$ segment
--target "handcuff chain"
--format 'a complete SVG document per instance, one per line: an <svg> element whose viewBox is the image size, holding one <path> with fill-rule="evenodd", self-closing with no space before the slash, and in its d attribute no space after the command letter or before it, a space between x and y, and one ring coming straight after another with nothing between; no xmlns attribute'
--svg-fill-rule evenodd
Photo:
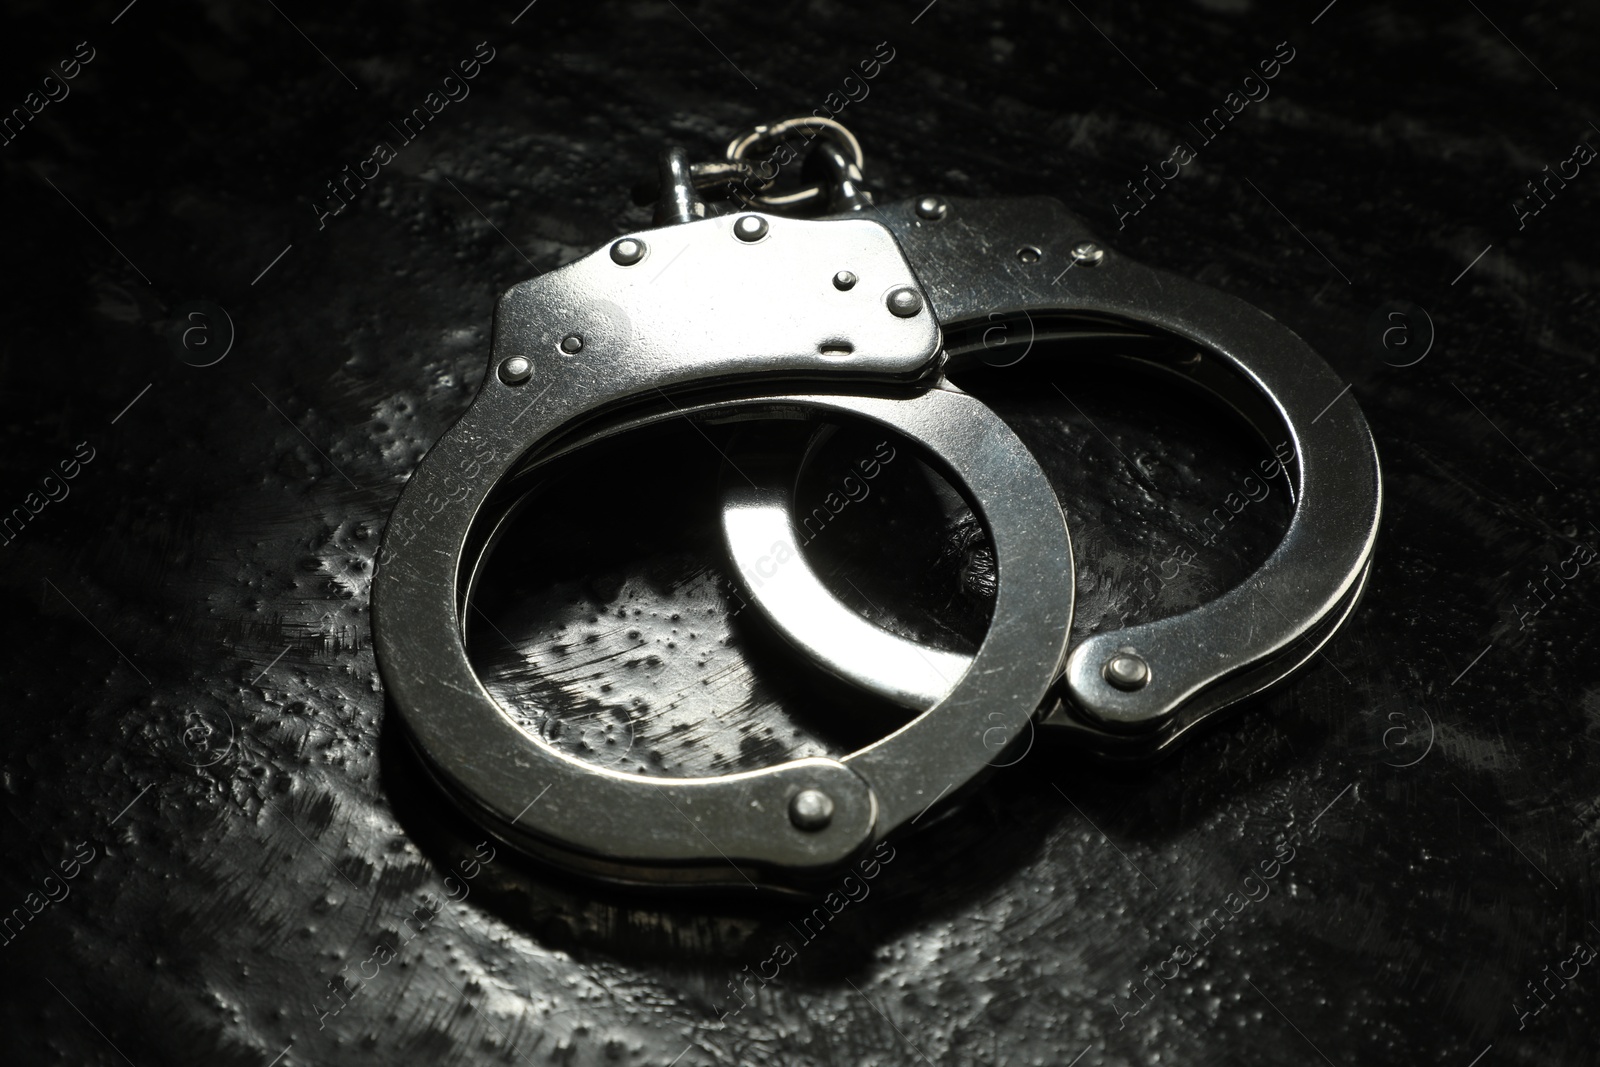
<svg viewBox="0 0 1600 1067"><path fill-rule="evenodd" d="M724 160L697 162L688 167L688 177L696 190L724 189L745 206L775 214L795 215L818 214L838 206L852 206L851 199L867 195L860 187L864 159L860 142L850 130L834 119L817 116L797 116L766 125L758 125L728 143ZM781 168L800 157L788 144L804 134L802 150L821 136L830 150L829 169L835 173L831 182L812 182L782 194L769 193ZM751 160L751 154L767 152L764 159ZM636 199L644 203L654 197L636 195Z"/></svg>

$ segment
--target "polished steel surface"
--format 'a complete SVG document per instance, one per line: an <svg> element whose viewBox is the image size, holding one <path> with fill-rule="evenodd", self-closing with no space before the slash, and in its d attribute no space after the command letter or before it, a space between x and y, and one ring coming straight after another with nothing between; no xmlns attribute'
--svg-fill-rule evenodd
<svg viewBox="0 0 1600 1067"><path fill-rule="evenodd" d="M932 707L950 691L971 665L971 656L927 647L884 630L839 601L825 586L800 547L804 540L793 527L791 487L795 471L740 455L733 462L748 477L724 477L722 526L728 554L746 598L785 640L830 672L893 704L920 711Z"/></svg>
<svg viewBox="0 0 1600 1067"><path fill-rule="evenodd" d="M747 166L752 154L776 148L786 140L804 133L808 141L819 136L841 153L827 183L813 182L786 193L768 193L764 190L778 169L769 159L754 167L754 181L729 182L727 188L739 199L752 206L777 211L854 206L860 191L844 187L840 179L859 179L864 157L859 140L845 125L831 118L809 115L785 119L768 125L759 125L732 140L726 148L727 162Z"/></svg>
<svg viewBox="0 0 1600 1067"><path fill-rule="evenodd" d="M500 301L491 366L521 355L535 366L531 379L513 387L491 374L468 413L430 452L405 488L388 529L373 586L374 635L384 680L411 737L441 783L499 835L568 866L622 880L733 884L783 880L836 865L986 773L995 754L994 730L1020 739L1063 662L1073 598L1071 551L1064 525L1040 529L1035 516L1056 506L1048 482L1014 434L987 408L960 392L934 388L900 397L758 396L764 406L826 409L875 421L915 439L985 507L1000 566L999 610L969 675L933 710L846 760L804 759L738 775L667 781L594 767L559 753L519 729L481 686L464 653L464 592L477 568L475 526L498 522L486 504L499 482L541 460L541 448L596 417L642 400L683 414L749 403L746 399L672 401L669 391L737 382L748 391L771 379L851 378L862 390L920 376L938 364L940 334L931 314L902 318L886 308L887 293L917 289L914 274L881 224L860 219L809 222L769 216L767 233L754 243L738 239L728 217L676 225L635 238L644 254L618 258L608 249L511 289ZM813 792L826 797L829 816L823 826L810 799L797 823L789 811L794 796ZM837 290L831 278L846 267L864 282L852 291ZM563 352L559 341L577 331L585 338L579 354Z"/></svg>
<svg viewBox="0 0 1600 1067"><path fill-rule="evenodd" d="M1104 318L1134 334L1160 331L1192 342L1204 352L1168 367L1233 405L1264 435L1283 433L1295 444L1297 501L1290 527L1278 549L1249 580L1210 603L1178 616L1092 636L1075 649L1069 661L1066 698L1045 721L1075 734L1099 734L1096 750L1145 755L1166 747L1199 719L1279 680L1314 654L1349 613L1369 566L1381 505L1381 485L1375 448L1365 421L1337 378L1309 346L1266 314L1230 296L1111 255L1078 219L1053 200L972 201L925 197L884 207L880 214L906 247L949 338L959 337L962 325L1025 315L1040 337L1063 315ZM918 646L862 620L829 593L802 558L765 580L757 568L774 539L792 535L789 495L795 477L739 457L768 477L759 487L724 481L725 540L746 594L792 645L835 675L911 708L928 706L964 668L963 657Z"/></svg>

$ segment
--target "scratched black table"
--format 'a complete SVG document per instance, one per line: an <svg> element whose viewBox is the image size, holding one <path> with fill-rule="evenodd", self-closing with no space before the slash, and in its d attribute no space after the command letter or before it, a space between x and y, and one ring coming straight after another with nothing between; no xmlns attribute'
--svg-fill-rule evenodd
<svg viewBox="0 0 1600 1067"><path fill-rule="evenodd" d="M1593 653L1596 447L1595 12L1574 5L1309 3L760 5L543 3L319 12L306 5L114 3L81 10L17 4L0 45L4 261L4 705L0 1018L8 1062L826 1064L1583 1063L1593 1058L1600 679ZM667 140L704 159L748 125L821 107L861 134L882 196L1053 194L1088 215L1120 251L1254 301L1310 339L1346 379L1375 429L1385 467L1386 519L1369 593L1353 622L1308 672L1153 768L1103 768L1041 741L967 805L888 851L821 915L799 903L625 895L565 878L496 849L433 788L394 728L373 661L366 601L377 543L403 480L478 388L495 294L649 219L627 194ZM710 537L716 454L682 424L552 471L543 522L524 529L484 600L502 638L474 644L481 674L547 740L598 762L698 775L856 745L884 724L778 650L734 604ZM1080 554L1078 632L1179 610L1245 578L1283 525L1285 493L1252 502L1220 538L1204 521L1271 449L1200 407L1090 371L1044 374L1036 360L964 382L1012 420L1058 482ZM987 616L983 531L896 463L816 547L830 581L855 576L861 611L948 648L970 643Z"/></svg>

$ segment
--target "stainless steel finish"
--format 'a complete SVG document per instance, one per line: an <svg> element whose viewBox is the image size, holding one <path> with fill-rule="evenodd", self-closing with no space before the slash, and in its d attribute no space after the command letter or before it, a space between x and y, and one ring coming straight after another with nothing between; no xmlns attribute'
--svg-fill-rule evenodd
<svg viewBox="0 0 1600 1067"><path fill-rule="evenodd" d="M759 177L755 166L746 161L723 161L696 162L690 166L689 179L696 190L706 190L720 187L725 188L735 182L746 182L752 191L761 191L772 183ZM650 180L636 183L631 190L633 202L641 206L658 204L662 186L660 175Z"/></svg>
<svg viewBox="0 0 1600 1067"><path fill-rule="evenodd" d="M785 141L805 132L807 142L819 136L830 141L843 151L857 178L865 163L859 140L844 126L833 119L817 116L799 116L768 125L760 125L730 142L725 153L729 162L744 165L751 153L774 149L774 155L754 168L759 183L753 189L750 181L730 183L729 188L737 198L754 207L788 211L830 207L838 201L837 191L817 182L785 194L768 194L763 191L777 172L776 149ZM763 173L763 169L770 169L772 173Z"/></svg>
<svg viewBox="0 0 1600 1067"><path fill-rule="evenodd" d="M762 216L753 214L739 216L734 225L735 235L741 240L747 242L755 242L761 240L766 234L768 230L768 224Z"/></svg>
<svg viewBox="0 0 1600 1067"><path fill-rule="evenodd" d="M743 477L724 469L722 527L730 558L747 598L788 642L831 672L896 705L917 710L932 708L961 678L971 665L971 656L927 648L879 628L833 597L798 548L803 541L792 523L791 487L795 472L792 466L773 466L750 454L736 460Z"/></svg>
<svg viewBox="0 0 1600 1067"><path fill-rule="evenodd" d="M685 150L680 147L668 147L662 151L659 160L660 193L653 221L658 226L682 224L706 217L706 207L697 192L692 169Z"/></svg>
<svg viewBox="0 0 1600 1067"><path fill-rule="evenodd" d="M1278 549L1249 580L1211 603L1176 617L1091 636L1070 654L1064 698L1053 703L1044 723L1111 758L1139 758L1162 751L1206 717L1278 681L1308 661L1347 618L1367 578L1383 495L1375 445L1355 403L1326 404L1346 388L1309 346L1269 316L1236 298L1105 253L1083 222L1054 200L1042 199L952 202L963 226L929 226L922 201L887 205L881 212L916 266L932 308L951 340L953 364L983 357L983 342L961 343L996 320L1027 319L1032 335L1122 336L1132 341L1152 331L1183 338L1209 353L1167 367L1233 405L1264 434L1289 435L1297 457L1295 514ZM787 505L793 476L766 481L752 490L725 482L725 538L748 597L792 644L839 677L912 708L940 695L920 654L933 654L858 619L854 628L841 616L848 613L799 561L759 586L750 580L750 564L766 550L753 531L769 535L792 521L775 513ZM1099 270L1048 273L1003 252L1033 242L1042 258L1101 264ZM1133 666L1108 673L1108 664L1131 655L1144 665L1143 678ZM943 660L937 672L958 676L959 663ZM1069 330L1050 325L1066 314L1077 320Z"/></svg>
<svg viewBox="0 0 1600 1067"><path fill-rule="evenodd" d="M940 365L940 335L933 316L885 316L879 295L865 289L842 295L826 282L841 258L890 285L911 287L915 276L887 229L868 219L813 221L768 217L769 237L753 245L734 239L732 218L710 218L653 231L650 253L673 269L639 272L616 263L620 243L506 291L497 309L491 366L526 358L547 386L532 402L491 375L462 419L435 445L409 481L391 517L373 584L373 631L383 679L409 734L438 780L500 836L569 866L620 880L738 885L761 879L777 883L835 866L986 774L996 754L984 738L1000 727L1021 738L1064 660L1074 594L1070 543L1060 523L1041 528L1036 515L1056 507L1047 480L1019 441L987 408L960 392L934 388L897 399L800 394L757 398L768 409L816 408L872 421L917 440L981 505L995 547L999 578L995 619L967 674L933 710L843 761L809 758L747 773L695 780L659 779L620 773L569 759L521 730L485 691L466 658L462 634L481 552L500 528L491 499L496 487L561 451L563 440L625 404L656 403L655 419L748 409L749 396L659 404L669 393L735 382L748 391L782 379L849 379L858 389L916 380ZM792 798L809 789L825 794L834 807L827 826L802 831L789 819ZM557 344L582 323L586 359L565 359ZM848 341L853 355L822 354Z"/></svg>
<svg viewBox="0 0 1600 1067"><path fill-rule="evenodd" d="M1205 719L1306 664L1349 616L1366 582L1382 499L1376 452L1355 403L1326 403L1346 388L1298 337L1246 303L1108 254L1082 221L1053 200L968 201L929 196L870 211L859 142L837 121L807 117L764 126L732 142L720 173L745 179L732 193L755 207L832 208L835 218L808 221L757 212L709 219L696 191L717 167L692 167L680 148L661 154L655 228L506 291L497 309L490 374L466 415L437 443L405 487L386 532L372 591L374 637L383 678L409 735L437 780L501 838L574 869L625 882L795 886L829 871L973 785L1011 754L1031 744L1035 722L1103 757L1136 760L1165 750ZM628 774L571 759L519 728L476 679L464 650L473 593L485 560L544 463L598 439L672 419L799 418L812 411L865 420L907 436L958 485L986 523L998 570L991 626L972 657L927 650L875 628L832 598L795 545L792 465L724 483L724 533L745 591L782 635L834 673L921 714L884 739L842 759L802 759L752 772L685 781ZM1028 344L1067 336L1137 342L1154 335L1175 336L1206 352L1167 366L1235 406L1256 426L1294 441L1296 510L1284 541L1252 579L1213 602L1178 617L1091 636L1069 651L1074 589L1072 550L1059 505L1035 460L992 410L938 377L945 363L984 358L995 322L1027 321ZM805 133L829 179L783 195L767 195L783 144ZM830 381L865 395L844 396L790 383ZM775 154L757 166L745 156L771 147ZM543 391L519 389L537 373Z"/></svg>
<svg viewBox="0 0 1600 1067"><path fill-rule="evenodd" d="M527 358L520 356L514 356L500 362L498 369L498 376L503 383L509 386L515 386L525 383L531 376L533 368L532 364Z"/></svg>
<svg viewBox="0 0 1600 1067"><path fill-rule="evenodd" d="M815 146L813 153L828 176L828 210L837 213L863 211L873 207L873 196L865 184L859 164L850 157L839 144L825 139Z"/></svg>
<svg viewBox="0 0 1600 1067"><path fill-rule="evenodd" d="M950 799L988 773L995 758L993 736L1021 738L1063 661L1072 600L1071 550L1064 527L1039 530L1036 510L1053 505L1048 482L1017 439L987 408L964 394L937 389L906 399L802 395L762 398L758 404L783 410L811 407L866 419L919 440L980 501L995 501L997 511L988 516L1000 577L996 620L974 660L975 667L941 704L888 737L840 761L811 758L739 775L687 780L647 778L583 764L546 747L514 725L473 676L462 647L462 573L476 563L467 513L483 507L486 484L459 509L442 511L419 537L420 543L382 561L374 586L374 626L384 680L411 735L440 782L501 837L566 866L620 880L741 885L748 879L775 883L844 862L861 847L902 827L936 801ZM518 406L493 401L472 411L430 452L401 499L402 510L415 488L425 499L484 439L516 418ZM835 808L826 828L801 830L791 821L791 799L807 788L825 793ZM751 401L729 399L655 412L653 419L747 410ZM508 458L485 465L486 483L527 467ZM504 392L480 393L479 404Z"/></svg>
<svg viewBox="0 0 1600 1067"><path fill-rule="evenodd" d="M1123 649L1106 661L1103 670L1104 677L1110 684L1125 691L1137 690L1147 684L1150 678L1149 665L1133 651Z"/></svg>
<svg viewBox="0 0 1600 1067"><path fill-rule="evenodd" d="M832 821L834 806L832 799L825 793L816 789L803 789L791 799L789 807L789 816L792 823L801 830L810 831L820 830L828 826Z"/></svg>
<svg viewBox="0 0 1600 1067"><path fill-rule="evenodd" d="M923 300L920 294L914 289L907 287L900 287L889 292L886 302L889 309L895 316L906 318L914 317L920 313L923 307Z"/></svg>
<svg viewBox="0 0 1600 1067"><path fill-rule="evenodd" d="M880 215L896 233L917 269L933 312L942 324L985 323L994 312L1045 323L1061 312L1186 339L1207 355L1171 368L1233 406L1264 433L1287 434L1296 454L1296 509L1282 543L1250 579L1212 602L1178 616L1089 637L1070 656L1066 704L1119 731L1160 732L1162 738L1128 742L1129 749L1172 738L1193 724L1186 703L1215 712L1207 693L1255 692L1306 661L1336 629L1321 624L1345 617L1365 579L1381 514L1382 486L1375 443L1357 405L1348 398L1323 411L1346 387L1312 348L1270 316L1235 297L1119 257L1107 257L1096 270L1050 271L1045 264L1064 261L1066 250L1085 242L1098 244L1089 225L1050 197L1014 200L952 200L964 227L922 225L909 204L886 205ZM1151 667L1151 682L1136 692L1118 691L1102 678L1099 667L1123 645L1135 647ZM1043 249L1044 259L1031 271L1003 252L1029 241ZM1069 712L1059 706L1046 721L1055 722ZM1253 681L1235 685L1234 674Z"/></svg>
<svg viewBox="0 0 1600 1067"><path fill-rule="evenodd" d="M1067 744L1109 762L1141 763L1159 756L1180 744L1191 732L1219 714L1283 681L1312 662L1353 613L1367 584L1371 564L1361 569L1358 579L1344 599L1301 638L1275 656L1265 657L1253 666L1218 681L1188 701L1156 728L1139 733L1111 732L1062 699L1054 701L1042 722L1041 730Z"/></svg>
<svg viewBox="0 0 1600 1067"><path fill-rule="evenodd" d="M642 260L646 251L646 247L643 241L635 238L624 238L616 241L610 247L610 258L617 264L623 266L630 266L636 264Z"/></svg>
<svg viewBox="0 0 1600 1067"><path fill-rule="evenodd" d="M1084 241L1073 247L1071 254L1073 259L1077 264L1085 266L1097 266L1105 259L1106 251L1094 242Z"/></svg>

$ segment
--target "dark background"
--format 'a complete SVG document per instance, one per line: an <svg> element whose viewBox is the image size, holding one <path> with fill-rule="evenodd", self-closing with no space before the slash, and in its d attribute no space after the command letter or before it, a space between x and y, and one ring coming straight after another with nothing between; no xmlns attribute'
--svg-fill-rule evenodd
<svg viewBox="0 0 1600 1067"><path fill-rule="evenodd" d="M0 53L0 108L14 108L86 40L95 58L0 154L4 272L0 507L7 515L85 441L95 457L4 547L3 914L37 905L72 855L94 855L0 950L2 1058L21 1063L1047 1064L1586 1063L1595 1055L1595 965L1535 1001L1526 989L1600 938L1594 867L1600 820L1594 568L1536 605L1527 585L1600 536L1595 524L1596 166L1588 166L1520 229L1512 201L1596 130L1596 12L1582 5L1485 3L934 4L711 4L357 5L329 15L300 3L9 5ZM497 855L420 934L403 924L482 840L424 781L387 714L370 645L366 592L384 523L408 472L465 408L483 376L496 293L649 221L627 194L667 140L707 159L750 124L813 110L884 40L896 55L841 117L861 136L881 195L1055 195L1089 218L1117 250L1254 301L1308 338L1349 382L1377 434L1388 494L1379 554L1365 604L1313 669L1150 770L1097 769L1042 740L963 809L901 844L880 877L739 1014L728 983L793 936L800 905L624 896ZM502 615L518 648L570 645L603 609L625 607L642 621L535 693L504 650L479 652L497 690L588 731L597 754L621 730L666 773L699 773L837 745L859 726L796 710L821 690L730 611L704 509L716 455L684 426L666 443L563 472L567 520L531 533ZM1140 568L1198 537L1198 521L1266 451L1202 409L1128 393L1038 356L993 395L1058 480L1080 558L1079 631L1181 607L1248 574L1283 515L1264 507L1154 605L1140 600ZM907 475L841 529L831 567L861 566L897 521L911 547L880 575L896 623L957 645L982 611L982 547L958 515L914 520L926 490ZM496 58L344 211L319 229L314 203L484 40ZM1296 858L1137 1016L1130 988L1285 842ZM1188 130L1284 41L1296 58L1212 145ZM1200 156L1119 233L1113 199L1185 139ZM1424 308L1438 334L1426 359L1407 368L1429 330L1414 310L1387 349L1369 340L1374 313L1396 299ZM339 1012L329 982L399 942L399 952ZM671 613L703 611L713 656L677 644ZM1027 384L1050 367L1076 407ZM207 326L175 345L175 323Z"/></svg>

